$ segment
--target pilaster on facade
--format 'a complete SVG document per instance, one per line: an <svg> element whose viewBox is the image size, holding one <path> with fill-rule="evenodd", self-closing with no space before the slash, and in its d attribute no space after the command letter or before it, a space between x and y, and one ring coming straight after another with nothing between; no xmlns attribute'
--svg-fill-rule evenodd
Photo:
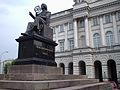
<svg viewBox="0 0 120 90"><path fill-rule="evenodd" d="M78 48L78 34L77 23L77 19L74 19L74 48Z"/></svg>
<svg viewBox="0 0 120 90"><path fill-rule="evenodd" d="M90 37L89 36L90 40L90 47L93 48L94 47L93 42L94 44L93 40L93 36L91 28L91 19L89 19L88 22L89 33Z"/></svg>
<svg viewBox="0 0 120 90"><path fill-rule="evenodd" d="M65 51L68 50L68 35L67 33L68 29L68 25L66 28L64 24L65 29L64 27L65 33Z"/></svg>
<svg viewBox="0 0 120 90"><path fill-rule="evenodd" d="M58 39L58 29L60 28L56 29L56 43L58 44L55 48L57 53L58 51L59 53L59 46L58 42L59 44Z"/></svg>
<svg viewBox="0 0 120 90"><path fill-rule="evenodd" d="M89 33L90 35L89 30L88 26L89 28L88 23L88 17L86 15L85 20L85 31L86 39L85 37L86 41L86 46L89 47L90 47L90 36Z"/></svg>
<svg viewBox="0 0 120 90"><path fill-rule="evenodd" d="M115 43L114 41L115 45L118 45L119 42L118 41L117 31L117 27L115 14L113 11L112 15L113 21L113 25L114 35L115 41L114 39Z"/></svg>
<svg viewBox="0 0 120 90"><path fill-rule="evenodd" d="M100 16L100 26L101 36L102 42L102 46L106 46L105 39L105 33L103 25L103 16Z"/></svg>

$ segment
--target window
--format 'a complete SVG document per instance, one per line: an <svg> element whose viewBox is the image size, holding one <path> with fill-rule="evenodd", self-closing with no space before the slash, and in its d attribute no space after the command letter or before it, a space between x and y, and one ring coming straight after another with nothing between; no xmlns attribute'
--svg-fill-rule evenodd
<svg viewBox="0 0 120 90"><path fill-rule="evenodd" d="M58 32L63 32L64 30L64 26L62 25L60 25L60 31Z"/></svg>
<svg viewBox="0 0 120 90"><path fill-rule="evenodd" d="M112 15L108 14L106 15L105 16L105 23L110 23L111 21L111 16Z"/></svg>
<svg viewBox="0 0 120 90"><path fill-rule="evenodd" d="M58 24L55 28L55 31L58 32L59 31L59 27Z"/></svg>
<svg viewBox="0 0 120 90"><path fill-rule="evenodd" d="M74 47L74 39L68 39L68 45L70 46L68 46L71 51Z"/></svg>
<svg viewBox="0 0 120 90"><path fill-rule="evenodd" d="M86 47L86 43L85 36L81 36L81 46L82 48Z"/></svg>
<svg viewBox="0 0 120 90"><path fill-rule="evenodd" d="M80 26L82 29L85 25L84 19L81 19L80 22Z"/></svg>
<svg viewBox="0 0 120 90"><path fill-rule="evenodd" d="M73 22L69 23L69 29L70 31L73 30L73 23L71 23Z"/></svg>
<svg viewBox="0 0 120 90"><path fill-rule="evenodd" d="M99 34L97 33L96 32L93 36L94 46L94 48L97 48L101 46L101 39Z"/></svg>
<svg viewBox="0 0 120 90"><path fill-rule="evenodd" d="M83 2L85 0L79 0L79 2Z"/></svg>
<svg viewBox="0 0 120 90"><path fill-rule="evenodd" d="M93 17L93 26L94 26L98 25L98 17Z"/></svg>
<svg viewBox="0 0 120 90"><path fill-rule="evenodd" d="M60 47L60 51L63 52L64 50L64 40L60 40L59 43Z"/></svg>
<svg viewBox="0 0 120 90"><path fill-rule="evenodd" d="M120 10L118 13L118 21L120 21Z"/></svg>
<svg viewBox="0 0 120 90"><path fill-rule="evenodd" d="M109 30L106 34L106 42L107 46L112 46L113 44L113 33L110 31Z"/></svg>
<svg viewBox="0 0 120 90"><path fill-rule="evenodd" d="M53 29L53 34L57 33L55 31L55 27L51 28Z"/></svg>

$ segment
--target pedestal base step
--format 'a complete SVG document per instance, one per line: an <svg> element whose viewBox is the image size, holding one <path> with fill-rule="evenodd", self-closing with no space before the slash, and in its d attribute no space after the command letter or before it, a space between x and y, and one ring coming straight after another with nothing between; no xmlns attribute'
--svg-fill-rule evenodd
<svg viewBox="0 0 120 90"><path fill-rule="evenodd" d="M31 74L35 73L44 74L57 75L62 75L63 73L62 72L62 68L55 67L42 65L31 64L29 65L14 65L11 67L10 68L8 74Z"/></svg>
<svg viewBox="0 0 120 90"><path fill-rule="evenodd" d="M7 80L14 80L27 81L37 81L42 80L40 81L44 80L42 81L49 80L61 80L74 79L87 79L87 76L85 75L53 75L41 74L36 73L32 74L9 74L4 76L4 79Z"/></svg>
<svg viewBox="0 0 120 90"><path fill-rule="evenodd" d="M72 79L74 80L70 79L72 80L57 80L43 81L18 81L4 80L0 80L0 89L10 89L15 90L13 89L22 90L47 90L45 89L50 90L60 88L68 87L72 86L81 85L90 84L98 82L98 80L94 79Z"/></svg>

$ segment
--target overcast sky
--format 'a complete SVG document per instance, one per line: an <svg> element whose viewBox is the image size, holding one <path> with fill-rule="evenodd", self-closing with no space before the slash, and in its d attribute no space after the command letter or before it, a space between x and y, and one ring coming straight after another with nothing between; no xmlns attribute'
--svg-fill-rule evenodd
<svg viewBox="0 0 120 90"><path fill-rule="evenodd" d="M41 5L43 3L47 4L48 8L48 9L51 13L55 13L61 11L71 8L72 8L73 3L74 4L73 0L0 0L0 58L2 61L8 59L13 59L17 58L18 54L18 43L14 40L19 37L21 33L24 33L26 31L27 23L31 21L33 21L33 20L28 14L30 10L33 14L34 12L34 7L38 5ZM1 54L6 51L7 51L9 52L7 53Z"/></svg>

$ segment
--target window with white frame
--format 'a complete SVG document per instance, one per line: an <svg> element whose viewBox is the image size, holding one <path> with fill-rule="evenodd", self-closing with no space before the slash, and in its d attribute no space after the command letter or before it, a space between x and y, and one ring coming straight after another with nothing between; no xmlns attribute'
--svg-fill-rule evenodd
<svg viewBox="0 0 120 90"><path fill-rule="evenodd" d="M58 24L55 28L55 32L59 32L59 26Z"/></svg>
<svg viewBox="0 0 120 90"><path fill-rule="evenodd" d="M59 32L64 32L64 25L62 25L64 24L60 25L60 29Z"/></svg>
<svg viewBox="0 0 120 90"><path fill-rule="evenodd" d="M68 29L68 23L65 23L64 26L64 31L67 31Z"/></svg>
<svg viewBox="0 0 120 90"><path fill-rule="evenodd" d="M86 43L85 36L81 36L81 46L82 48L86 47Z"/></svg>
<svg viewBox="0 0 120 90"><path fill-rule="evenodd" d="M108 46L112 46L113 44L113 33L110 31L109 30L106 34L106 45Z"/></svg>
<svg viewBox="0 0 120 90"><path fill-rule="evenodd" d="M105 23L110 23L111 21L111 15L110 14L106 14L105 17Z"/></svg>
<svg viewBox="0 0 120 90"><path fill-rule="evenodd" d="M80 22L80 28L83 28L85 26L85 22L84 19L81 19Z"/></svg>
<svg viewBox="0 0 120 90"><path fill-rule="evenodd" d="M101 46L101 39L99 34L97 33L96 32L93 36L94 48L97 48Z"/></svg>
<svg viewBox="0 0 120 90"><path fill-rule="evenodd" d="M95 26L99 24L98 21L98 17L93 17L93 26Z"/></svg>
<svg viewBox="0 0 120 90"><path fill-rule="evenodd" d="M70 39L68 39L68 46L71 51L74 47L74 39L72 38Z"/></svg>
<svg viewBox="0 0 120 90"><path fill-rule="evenodd" d="M64 40L60 40L59 43L60 51L63 52L64 50Z"/></svg>
<svg viewBox="0 0 120 90"><path fill-rule="evenodd" d="M73 30L73 23L71 21L69 24L69 30L68 28L69 31Z"/></svg>

